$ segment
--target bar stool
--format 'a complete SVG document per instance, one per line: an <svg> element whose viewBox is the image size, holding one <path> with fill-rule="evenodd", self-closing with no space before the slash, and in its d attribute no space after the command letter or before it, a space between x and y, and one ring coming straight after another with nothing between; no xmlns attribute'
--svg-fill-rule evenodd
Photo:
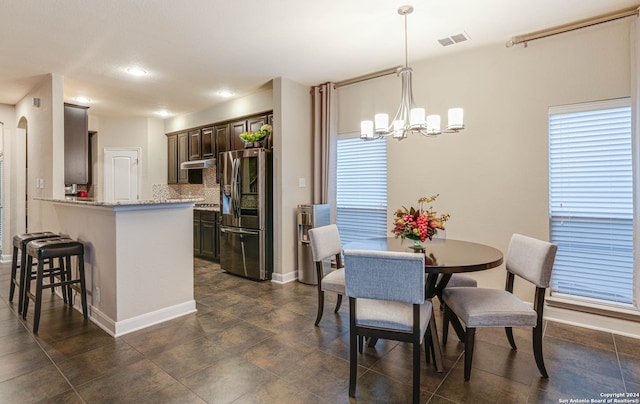
<svg viewBox="0 0 640 404"><path fill-rule="evenodd" d="M25 280L24 279L25 270L27 258L26 249L26 245L31 241L41 239L59 237L56 233L46 231L44 232L39 232L18 234L13 237L13 251L9 300L12 303L16 286L18 286L19 293L18 306L18 313L22 312L24 301ZM20 279L17 278L18 269L20 269ZM18 266L18 255L20 255L20 263Z"/></svg>
<svg viewBox="0 0 640 404"><path fill-rule="evenodd" d="M34 334L38 331L41 311L42 289L62 286L62 293L66 303L67 299L69 303L73 307L72 289L78 291L81 297L83 315L84 319L88 318L85 278L84 269L84 245L80 242L70 239L47 239L35 240L28 243L26 248L27 252L25 299L22 315L26 319L29 301L34 299L35 307L33 329ZM59 267L46 269L43 267L46 260L59 258ZM53 276L59 276L61 281L47 284L43 284L44 276L53 274ZM77 257L78 278L74 280L71 262L71 257ZM31 293L30 284L33 279L37 280L35 293ZM33 259L37 259L37 273L33 274Z"/></svg>

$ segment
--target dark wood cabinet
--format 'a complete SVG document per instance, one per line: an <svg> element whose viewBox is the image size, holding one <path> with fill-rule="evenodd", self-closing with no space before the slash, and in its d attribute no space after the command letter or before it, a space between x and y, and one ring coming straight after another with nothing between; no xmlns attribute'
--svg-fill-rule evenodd
<svg viewBox="0 0 640 404"><path fill-rule="evenodd" d="M198 160L202 159L201 142L201 132L198 128L197 130L192 130L188 132L188 136L189 140L188 139L189 146L188 144L189 153L188 160Z"/></svg>
<svg viewBox="0 0 640 404"><path fill-rule="evenodd" d="M219 226L219 212L194 210L194 222L193 226L194 230L194 255L198 257L215 261L219 261L220 256L219 241L220 237Z"/></svg>
<svg viewBox="0 0 640 404"><path fill-rule="evenodd" d="M201 150L203 158L210 158L215 157L216 151L215 152L216 143L214 137L214 129L210 127L211 128L203 128L201 132Z"/></svg>
<svg viewBox="0 0 640 404"><path fill-rule="evenodd" d="M178 182L178 156L177 139L177 135L167 135L168 149L168 171L167 182L170 184L174 184Z"/></svg>
<svg viewBox="0 0 640 404"><path fill-rule="evenodd" d="M203 184L203 169L180 170L181 162L220 157L219 153L231 150L239 150L244 148L244 143L240 137L243 132L250 131L258 132L263 124L273 124L273 113L266 113L232 122L220 123L194 129L190 129L180 133L167 134L168 140L168 184L182 183ZM271 148L271 140L264 141L264 147Z"/></svg>
<svg viewBox="0 0 640 404"><path fill-rule="evenodd" d="M261 115L263 116L258 116L249 118L247 121L247 130L255 132L259 131L261 126L266 124L267 122L267 116L265 115Z"/></svg>
<svg viewBox="0 0 640 404"><path fill-rule="evenodd" d="M64 182L66 185L77 184L89 184L89 145L88 118L87 107L64 103Z"/></svg>
<svg viewBox="0 0 640 404"><path fill-rule="evenodd" d="M189 160L189 152L188 147L189 133L181 133L177 135L177 151L178 179L177 183L188 183L188 170L180 168L181 163Z"/></svg>
<svg viewBox="0 0 640 404"><path fill-rule="evenodd" d="M240 121L234 122L230 124L230 133L229 140L230 150L236 150L243 149L244 144L240 137L241 134L247 131L247 120Z"/></svg>
<svg viewBox="0 0 640 404"><path fill-rule="evenodd" d="M168 147L168 155L167 168L168 166L167 181L168 184L188 183L195 184L202 184L203 182L202 170L193 170L181 169L180 166L181 162L189 161L189 143L190 137L188 132L173 134L167 135Z"/></svg>

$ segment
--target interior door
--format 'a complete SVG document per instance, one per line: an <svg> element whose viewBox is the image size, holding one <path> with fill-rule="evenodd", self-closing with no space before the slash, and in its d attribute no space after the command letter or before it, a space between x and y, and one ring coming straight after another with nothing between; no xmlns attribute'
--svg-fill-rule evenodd
<svg viewBox="0 0 640 404"><path fill-rule="evenodd" d="M104 173L105 189L104 199L107 201L123 201L138 200L139 196L140 160L139 161L140 149L110 149L106 148L104 152Z"/></svg>

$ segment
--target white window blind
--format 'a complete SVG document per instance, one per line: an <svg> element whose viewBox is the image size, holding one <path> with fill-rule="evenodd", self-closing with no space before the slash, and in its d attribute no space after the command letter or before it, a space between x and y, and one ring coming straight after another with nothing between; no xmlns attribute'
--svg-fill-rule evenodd
<svg viewBox="0 0 640 404"><path fill-rule="evenodd" d="M552 295L568 295L580 299L594 299L626 307L633 304L633 197L632 176L631 109L628 99L549 108L549 196L551 241L559 246L552 276L551 289Z"/></svg>
<svg viewBox="0 0 640 404"><path fill-rule="evenodd" d="M341 238L343 244L359 239L375 237L384 237L388 236L387 221L387 191L386 140L370 141L365 142L359 138L344 138L338 140L337 149L337 170L336 219Z"/></svg>

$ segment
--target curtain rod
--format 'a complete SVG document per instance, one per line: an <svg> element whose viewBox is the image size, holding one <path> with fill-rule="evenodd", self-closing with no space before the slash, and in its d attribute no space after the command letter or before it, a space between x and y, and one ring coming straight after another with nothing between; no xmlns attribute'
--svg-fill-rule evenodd
<svg viewBox="0 0 640 404"><path fill-rule="evenodd" d="M524 43L526 48L528 42L531 41L544 38L555 35L568 32L579 29L585 28L599 24L609 22L628 17L639 15L639 9L636 7L626 9L571 23L519 36L515 36L505 44L507 48L511 48L512 46Z"/></svg>
<svg viewBox="0 0 640 404"><path fill-rule="evenodd" d="M338 88L340 87L349 85L372 79L381 77L392 74L397 74L398 70L403 66L396 66L396 67L383 70L376 72L371 73L353 78L334 83L334 88Z"/></svg>

